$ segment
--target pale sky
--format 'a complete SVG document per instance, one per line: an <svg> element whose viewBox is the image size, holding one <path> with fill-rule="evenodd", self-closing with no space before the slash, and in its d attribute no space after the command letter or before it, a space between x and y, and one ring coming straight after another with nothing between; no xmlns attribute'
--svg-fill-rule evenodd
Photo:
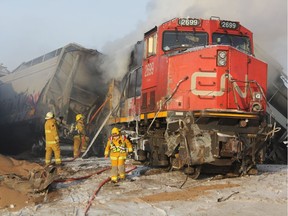
<svg viewBox="0 0 288 216"><path fill-rule="evenodd" d="M208 19L212 16L216 16L226 20L238 21L254 33L254 43L280 64L283 69L287 74L287 0L176 0L55 0L0 0L0 62L10 70L14 69L23 62L27 61L73 42L91 49L96 49L101 52L117 50L126 45L135 43L142 39L144 32L174 17L190 17Z"/></svg>
<svg viewBox="0 0 288 216"><path fill-rule="evenodd" d="M135 29L140 21L146 20L146 5L149 0L53 0L0 0L0 62L10 70L14 69L23 62L24 62L66 45L69 43L74 42L88 48L101 50L104 44L108 42L124 36Z"/></svg>

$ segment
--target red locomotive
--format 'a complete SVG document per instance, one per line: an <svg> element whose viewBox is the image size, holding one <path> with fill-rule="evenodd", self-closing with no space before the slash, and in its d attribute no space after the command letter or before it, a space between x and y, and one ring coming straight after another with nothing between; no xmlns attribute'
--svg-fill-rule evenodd
<svg viewBox="0 0 288 216"><path fill-rule="evenodd" d="M137 43L131 56L133 60L130 65L130 72L125 76L121 85L122 91L119 108L109 123L124 127L126 132L130 134L136 148L135 159L142 161L149 161L152 166L170 166L175 169L182 169L188 174L196 178L199 174L201 169L214 165L244 174L263 160L267 127L265 119L267 80L267 64L258 59L254 55L252 32L238 22L222 20L214 17L208 20L189 18L176 18L162 24L145 33L143 41Z"/></svg>

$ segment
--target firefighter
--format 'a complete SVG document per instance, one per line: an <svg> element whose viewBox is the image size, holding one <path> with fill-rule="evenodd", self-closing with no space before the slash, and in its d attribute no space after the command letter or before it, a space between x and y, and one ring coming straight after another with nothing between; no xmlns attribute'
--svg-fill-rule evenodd
<svg viewBox="0 0 288 216"><path fill-rule="evenodd" d="M111 166L111 181L115 183L118 182L118 174L120 179L125 179L125 161L127 154L127 149L130 154L133 151L131 142L123 135L121 135L119 129L115 127L115 128L112 129L110 138L108 139L107 144L105 150L105 158L107 158L110 152Z"/></svg>
<svg viewBox="0 0 288 216"><path fill-rule="evenodd" d="M51 163L52 153L54 153L55 161L56 165L60 165L61 163L61 154L59 142L59 137L56 120L54 117L54 115L52 112L48 112L46 115L45 120L46 118L45 126L45 130L46 146L45 151L46 149L45 158L45 164L47 165Z"/></svg>
<svg viewBox="0 0 288 216"><path fill-rule="evenodd" d="M86 132L84 120L84 116L81 114L77 114L76 117L75 131L73 139L74 141L74 148L73 152L74 158L75 158L79 157L80 153L81 152L85 152L87 148L87 143L89 140L88 135L87 137Z"/></svg>

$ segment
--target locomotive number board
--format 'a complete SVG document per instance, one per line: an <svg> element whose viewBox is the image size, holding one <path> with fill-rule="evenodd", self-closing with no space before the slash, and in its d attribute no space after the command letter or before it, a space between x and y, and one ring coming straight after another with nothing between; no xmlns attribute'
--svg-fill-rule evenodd
<svg viewBox="0 0 288 216"><path fill-rule="evenodd" d="M186 18L179 18L178 23L179 25L184 26L199 26L201 23L200 19Z"/></svg>
<svg viewBox="0 0 288 216"><path fill-rule="evenodd" d="M222 28L235 30L238 29L239 25L239 24L238 22L228 21L227 21L224 20L220 21L220 27Z"/></svg>

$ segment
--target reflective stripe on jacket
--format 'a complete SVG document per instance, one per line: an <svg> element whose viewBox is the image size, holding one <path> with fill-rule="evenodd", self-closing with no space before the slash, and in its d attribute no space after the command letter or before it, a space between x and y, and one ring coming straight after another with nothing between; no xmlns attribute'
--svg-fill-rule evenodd
<svg viewBox="0 0 288 216"><path fill-rule="evenodd" d="M114 137L110 137L108 141L105 149L105 153L103 154L108 155L110 151L110 155L114 153L119 154L119 153L123 156L125 157L128 149L128 152L132 152L133 151L131 142L123 135L116 140L112 138Z"/></svg>
<svg viewBox="0 0 288 216"><path fill-rule="evenodd" d="M59 143L58 128L57 130L56 120L54 119L48 119L47 121L46 119L45 126L45 132L46 144L54 144Z"/></svg>
<svg viewBox="0 0 288 216"><path fill-rule="evenodd" d="M83 120L80 120L76 122L75 131L76 129L77 133L75 136L86 136L85 124L84 124Z"/></svg>

